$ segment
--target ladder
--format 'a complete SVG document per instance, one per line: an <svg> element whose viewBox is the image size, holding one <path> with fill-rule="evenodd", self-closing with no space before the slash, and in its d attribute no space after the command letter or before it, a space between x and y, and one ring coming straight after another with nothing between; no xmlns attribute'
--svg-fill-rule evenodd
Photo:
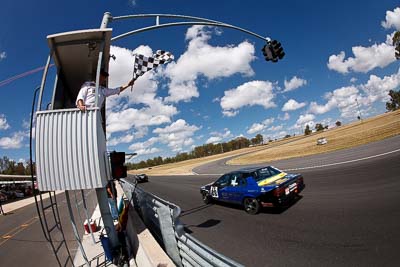
<svg viewBox="0 0 400 267"><path fill-rule="evenodd" d="M65 237L61 222L57 203L56 192L52 191L46 192L40 192L35 195L35 201L38 215L39 219L45 239L50 243L52 249L58 263L60 267L67 266L70 261L73 267L74 265L73 260L70 253ZM48 202L50 203L45 203L45 198L44 200L43 195L48 195ZM67 253L67 256L62 255L63 251ZM64 247L64 251L60 249Z"/></svg>
<svg viewBox="0 0 400 267"><path fill-rule="evenodd" d="M32 144L32 133L34 109L36 101L36 95L40 88L39 86L34 92L31 115L30 126L30 149L31 173L32 187L34 190L34 197L38 216L45 239L49 242L58 263L60 267L67 266L70 261L72 266L75 266L69 249L67 244L61 222L57 203L56 192L52 191L42 192L38 192L35 189L35 180L33 167ZM44 201L44 196L48 195L48 201ZM66 256L62 257L62 252L66 252Z"/></svg>

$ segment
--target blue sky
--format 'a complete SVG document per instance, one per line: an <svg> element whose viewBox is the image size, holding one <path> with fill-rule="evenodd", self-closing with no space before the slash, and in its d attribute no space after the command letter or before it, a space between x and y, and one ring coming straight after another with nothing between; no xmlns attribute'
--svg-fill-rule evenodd
<svg viewBox="0 0 400 267"><path fill-rule="evenodd" d="M231 29L203 27L176 27L142 33L112 43L111 53L118 58L110 63L110 86L120 86L131 78L133 52L150 55L158 49L170 51L175 55L175 61L154 72L147 73L136 82L133 92L127 90L119 96L107 99L107 135L109 149L139 153L135 161L156 156L172 156L179 152L189 151L195 146L210 142L224 142L241 135L250 138L260 133L267 139L302 133L306 124L313 126L317 123L332 126L338 120L344 123L356 120L358 114L356 98L363 118L384 113L388 90L399 90L400 80L399 64L395 61L391 35L400 28L400 9L397 1L244 1L203 1L163 0L109 1L28 1L24 3L7 0L1 2L2 15L0 26L0 156L7 156L17 161L29 158L29 118L34 88L41 83L41 72L23 74L45 65L48 53L46 36L54 33L99 27L104 12L109 11L114 16L150 13L164 13L197 16L229 23L281 41L287 56L275 65L265 61L260 50L264 44L261 40ZM112 22L108 27L113 28L113 36L142 27L152 25L155 21L142 19Z"/></svg>

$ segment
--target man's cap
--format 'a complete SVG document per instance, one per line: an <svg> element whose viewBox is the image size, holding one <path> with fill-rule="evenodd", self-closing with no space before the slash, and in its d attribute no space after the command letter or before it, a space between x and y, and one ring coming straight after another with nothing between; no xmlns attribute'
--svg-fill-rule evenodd
<svg viewBox="0 0 400 267"><path fill-rule="evenodd" d="M109 76L109 73L103 69L100 70L100 75L107 77Z"/></svg>

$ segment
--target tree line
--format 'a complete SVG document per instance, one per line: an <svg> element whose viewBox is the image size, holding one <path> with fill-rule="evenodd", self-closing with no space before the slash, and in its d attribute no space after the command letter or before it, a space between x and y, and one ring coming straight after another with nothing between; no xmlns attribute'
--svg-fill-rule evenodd
<svg viewBox="0 0 400 267"><path fill-rule="evenodd" d="M19 162L18 163L10 159L6 156L3 156L0 160L0 174L13 175L31 175L31 165L33 165L33 169L35 174L35 169L36 167L34 162L32 163L28 160L26 164Z"/></svg>
<svg viewBox="0 0 400 267"><path fill-rule="evenodd" d="M215 143L217 144L210 143L195 147L192 151L188 152L184 152L176 154L176 156L163 158L160 156L141 161L137 163L127 163L126 165L128 169L138 169L151 167L165 164L172 163L198 158L214 155L248 147L251 145L260 145L264 143L264 139L261 134L257 134L254 138L248 139L244 137L239 137L231 140L227 142Z"/></svg>
<svg viewBox="0 0 400 267"><path fill-rule="evenodd" d="M329 126L327 125L324 126L322 123L318 123L315 125L315 129L318 133L320 131L327 130ZM304 131L304 135L308 135L312 133L312 130L311 130L309 125L307 124ZM338 121L335 123L337 127L341 126L342 123L339 121Z"/></svg>
<svg viewBox="0 0 400 267"><path fill-rule="evenodd" d="M387 102L386 103L386 110L389 111L394 111L400 109L400 90L398 91L390 90L388 95L390 96L390 100Z"/></svg>

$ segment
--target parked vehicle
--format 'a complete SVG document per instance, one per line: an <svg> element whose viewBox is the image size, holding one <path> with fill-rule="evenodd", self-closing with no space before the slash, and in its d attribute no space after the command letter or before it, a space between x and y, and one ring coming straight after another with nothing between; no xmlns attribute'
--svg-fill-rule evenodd
<svg viewBox="0 0 400 267"><path fill-rule="evenodd" d="M328 143L327 139L324 137L320 138L317 140L317 145L324 145Z"/></svg>

